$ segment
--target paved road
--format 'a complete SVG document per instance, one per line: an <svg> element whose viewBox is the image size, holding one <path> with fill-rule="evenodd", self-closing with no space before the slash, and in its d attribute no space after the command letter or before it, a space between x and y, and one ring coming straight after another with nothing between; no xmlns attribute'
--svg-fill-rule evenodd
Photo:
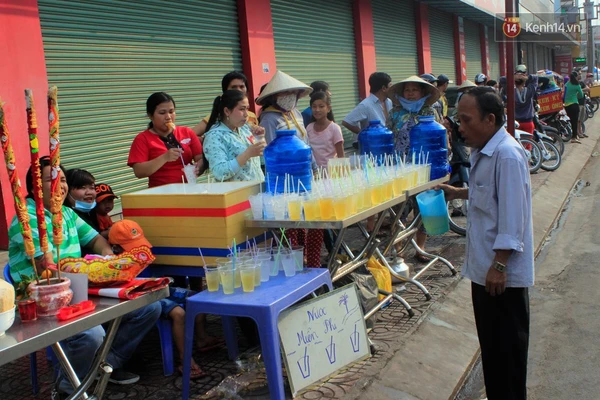
<svg viewBox="0 0 600 400"><path fill-rule="evenodd" d="M589 186L584 186L571 199L557 229L538 260L537 282L531 298L532 320L532 332L530 350L529 398L533 400L542 399L598 399L600 395L600 373L597 368L600 355L600 322L598 305L600 301L600 276L599 272L600 262L600 162L599 145L595 150L596 157L592 157L580 177L585 182L589 182Z"/></svg>

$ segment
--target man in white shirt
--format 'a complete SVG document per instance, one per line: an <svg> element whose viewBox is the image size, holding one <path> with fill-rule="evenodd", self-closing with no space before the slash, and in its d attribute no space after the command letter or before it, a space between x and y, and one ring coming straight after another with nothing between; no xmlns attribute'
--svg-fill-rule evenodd
<svg viewBox="0 0 600 400"><path fill-rule="evenodd" d="M472 298L476 324L481 348L483 369L488 400L526 400L527 357L529 333L529 306L528 289L534 282L533 233L530 180L527 160L524 150L503 128L504 107L498 94L491 87L477 87L464 94L459 102L457 118L460 124L460 131L467 145L472 148L469 189L461 189L441 184L446 194L446 200L461 198L469 200L466 255L462 275L472 281Z"/></svg>
<svg viewBox="0 0 600 400"><path fill-rule="evenodd" d="M375 72L369 76L370 95L355 107L342 121L342 125L354 133L353 147L358 149L358 135L361 130L368 126L369 121L378 120L384 125L386 125L389 112L393 106L392 102L387 96L388 89L391 85L391 78L387 73L381 72Z"/></svg>

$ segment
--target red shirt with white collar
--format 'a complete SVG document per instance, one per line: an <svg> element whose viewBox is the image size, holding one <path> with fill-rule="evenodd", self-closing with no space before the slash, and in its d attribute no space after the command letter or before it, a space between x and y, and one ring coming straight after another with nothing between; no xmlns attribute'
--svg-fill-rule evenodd
<svg viewBox="0 0 600 400"><path fill-rule="evenodd" d="M149 161L158 157L167 152L167 147L163 140L156 134L147 129L136 136L131 146L127 165L131 167L135 164ZM187 127L177 126L173 132L177 141L183 150L182 157L186 165L192 162L195 156L202 154L202 147L201 143L193 130ZM165 163L162 167L149 177L149 187L153 187L175 183L182 183L182 177L184 177L182 160L179 159L175 161Z"/></svg>

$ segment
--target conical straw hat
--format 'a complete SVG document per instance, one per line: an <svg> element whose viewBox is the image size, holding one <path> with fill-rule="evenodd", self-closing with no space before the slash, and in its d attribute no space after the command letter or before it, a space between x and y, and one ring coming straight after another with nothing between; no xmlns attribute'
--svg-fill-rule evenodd
<svg viewBox="0 0 600 400"><path fill-rule="evenodd" d="M438 89L434 86L421 78L417 76L410 76L410 77L392 86L388 90L388 96L394 104L398 104L398 99L397 101L396 95L403 96L404 88L407 83L411 82L421 84L425 90L425 95L429 94L430 96L427 100L425 104L430 105L434 104L440 97L440 93Z"/></svg>
<svg viewBox="0 0 600 400"><path fill-rule="evenodd" d="M279 70L278 70L268 83L256 101L257 105L262 105L264 99L275 94L287 91L296 90L301 91L299 98L309 95L313 90L311 87Z"/></svg>
<svg viewBox="0 0 600 400"><path fill-rule="evenodd" d="M472 88L476 87L477 85L473 82L469 80L465 80L459 87L457 90L459 91L457 92L463 92Z"/></svg>

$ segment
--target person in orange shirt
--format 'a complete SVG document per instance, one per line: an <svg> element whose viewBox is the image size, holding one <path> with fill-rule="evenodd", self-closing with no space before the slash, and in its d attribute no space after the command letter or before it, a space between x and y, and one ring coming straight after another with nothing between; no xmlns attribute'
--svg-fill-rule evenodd
<svg viewBox="0 0 600 400"><path fill-rule="evenodd" d="M108 184L100 183L95 185L96 197L96 203L95 212L99 228L99 231L102 236L108 239L108 234L113 224L113 222L109 214L114 209L114 200L119 197L115 195L111 187Z"/></svg>

